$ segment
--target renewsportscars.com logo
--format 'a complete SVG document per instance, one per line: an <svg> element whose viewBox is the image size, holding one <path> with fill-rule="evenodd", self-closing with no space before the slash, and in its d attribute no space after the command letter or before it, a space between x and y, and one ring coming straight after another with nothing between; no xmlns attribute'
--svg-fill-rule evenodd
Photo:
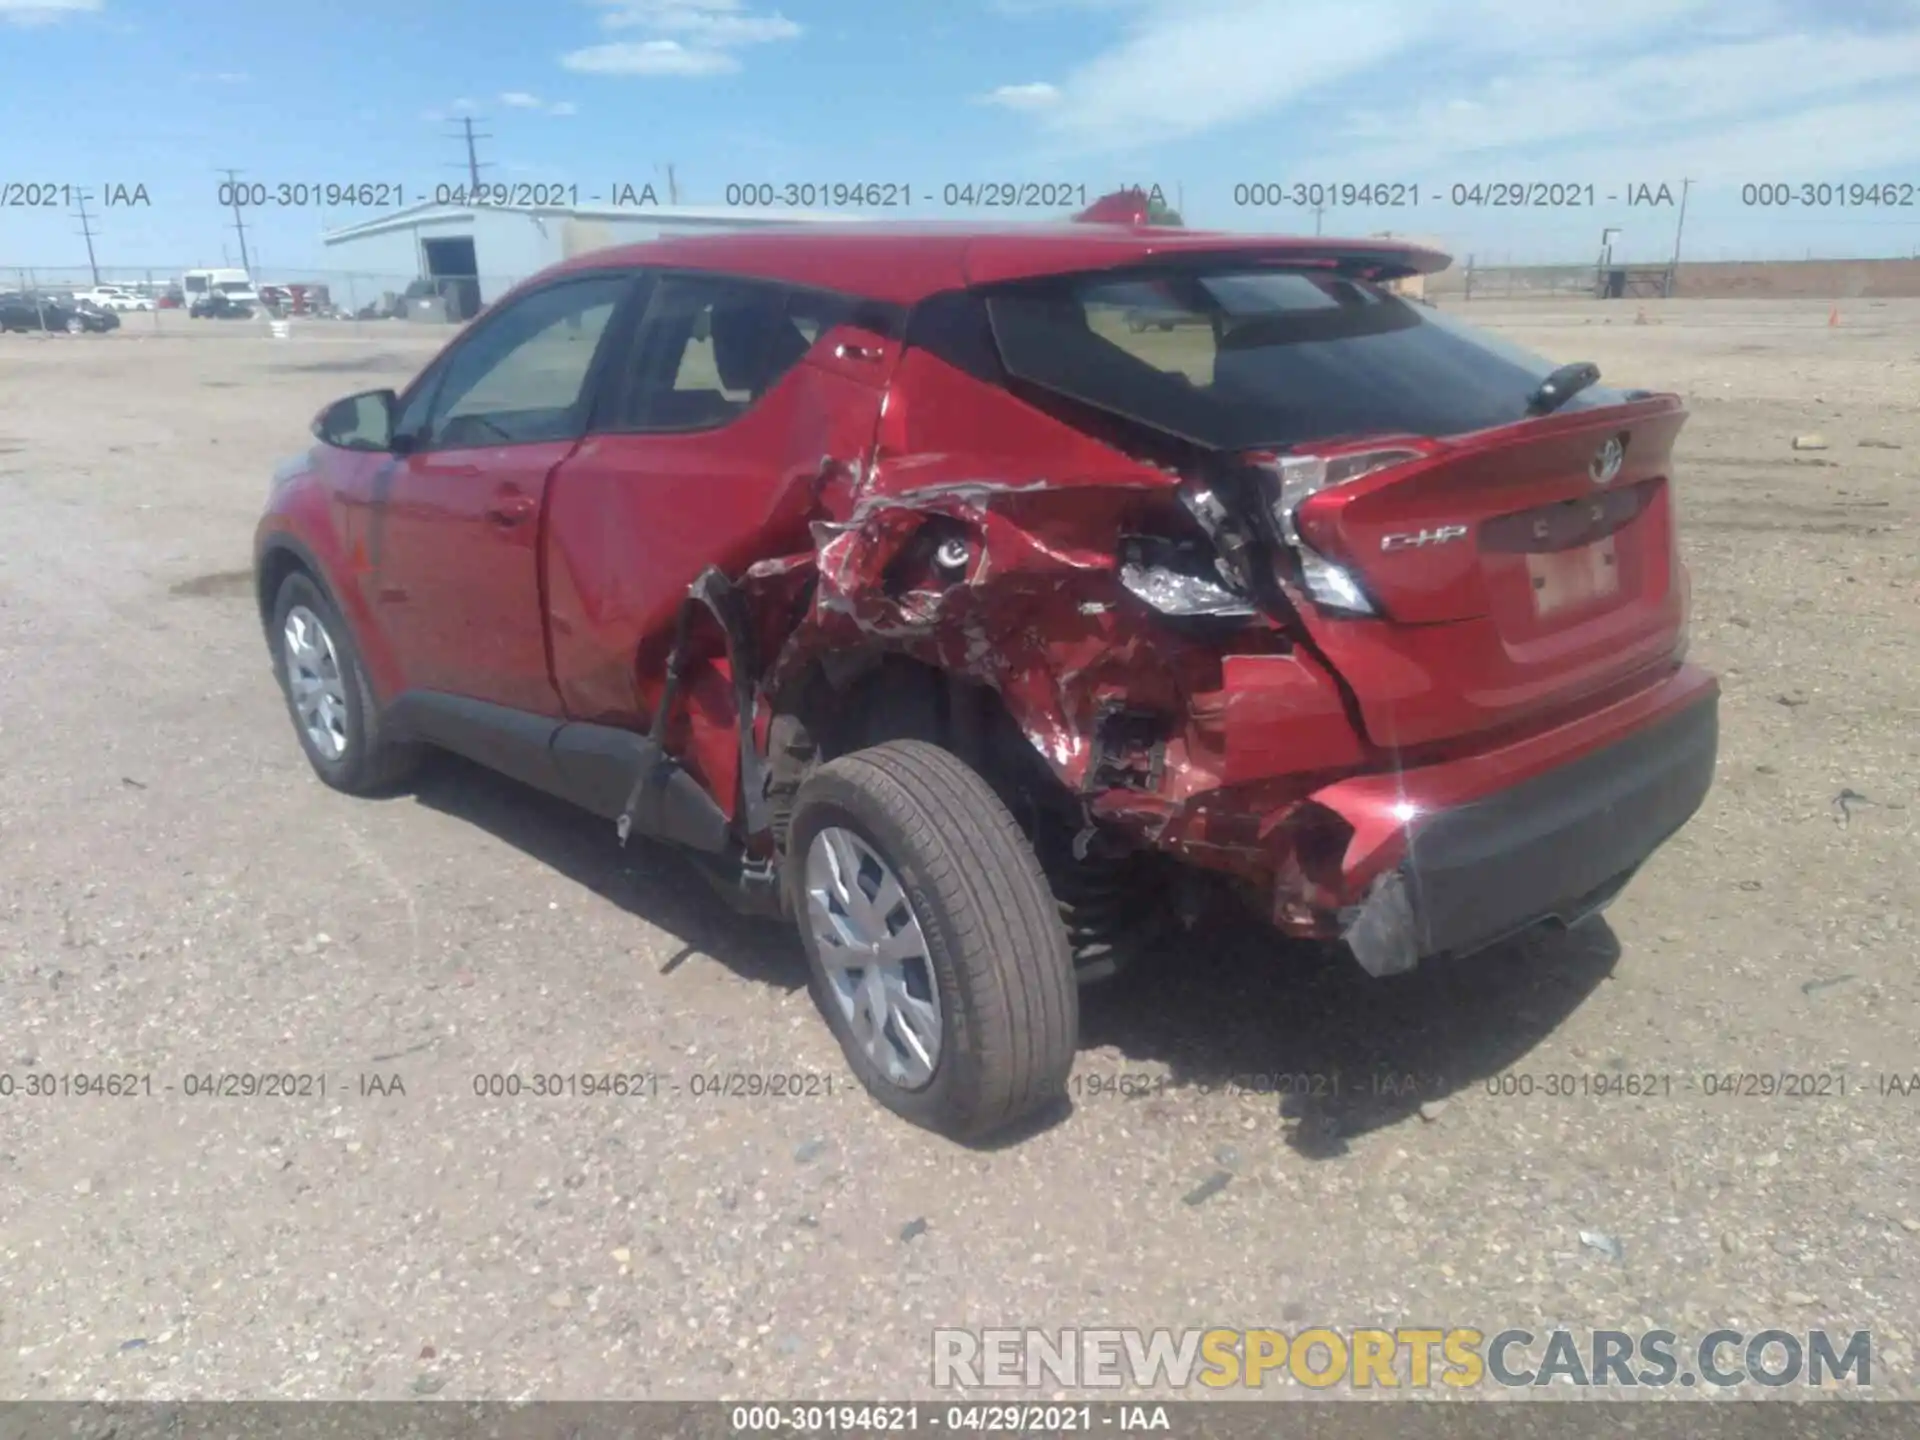
<svg viewBox="0 0 1920 1440"><path fill-rule="evenodd" d="M1291 1332L1273 1329L1138 1330L1134 1329L936 1329L933 1333L933 1385L940 1390L1048 1389L1225 1390L1292 1384L1318 1389L1528 1388L1555 1385L1595 1388L1871 1386L1871 1331L1855 1331L1842 1338L1823 1330L1712 1331L1691 1343L1670 1330L1502 1330L1491 1333L1471 1328L1307 1328Z"/></svg>

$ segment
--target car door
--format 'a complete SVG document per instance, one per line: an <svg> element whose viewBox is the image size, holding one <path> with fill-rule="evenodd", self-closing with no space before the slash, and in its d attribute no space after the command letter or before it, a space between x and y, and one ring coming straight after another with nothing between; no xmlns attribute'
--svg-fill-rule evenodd
<svg viewBox="0 0 1920 1440"><path fill-rule="evenodd" d="M638 282L631 271L564 279L513 299L461 339L409 397L400 419L402 457L384 476L369 513L366 552L369 601L393 649L404 689L445 692L545 715L561 713L550 675L541 594L539 535L549 474L574 449L586 427L602 350L617 313Z"/></svg>
<svg viewBox="0 0 1920 1440"><path fill-rule="evenodd" d="M610 412L554 475L546 536L548 604L556 679L569 716L609 723L644 723L676 615L693 580L711 564L736 580L755 560L812 549L808 521L817 516L823 482L845 483L870 454L887 377L897 354L897 314L850 297L715 274L663 274L654 282L621 375L608 375Z"/></svg>

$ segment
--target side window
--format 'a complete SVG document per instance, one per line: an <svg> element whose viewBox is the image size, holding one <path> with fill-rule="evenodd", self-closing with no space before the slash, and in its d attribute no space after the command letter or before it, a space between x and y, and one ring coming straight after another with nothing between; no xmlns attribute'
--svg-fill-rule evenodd
<svg viewBox="0 0 1920 1440"><path fill-rule="evenodd" d="M802 358L820 334L852 313L853 303L833 297L791 291L777 284L704 276L666 276L657 282L638 336L620 427L627 430L664 431L713 428L729 423L750 408Z"/></svg>
<svg viewBox="0 0 1920 1440"><path fill-rule="evenodd" d="M593 361L617 305L634 283L630 276L605 276L558 284L526 296L490 317L450 358L436 384L425 426L425 443L432 448L456 448L565 439L584 430Z"/></svg>

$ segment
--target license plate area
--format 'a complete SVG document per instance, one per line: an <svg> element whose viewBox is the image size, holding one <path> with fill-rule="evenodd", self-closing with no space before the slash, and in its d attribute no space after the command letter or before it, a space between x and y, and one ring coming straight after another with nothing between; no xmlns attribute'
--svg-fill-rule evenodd
<svg viewBox="0 0 1920 1440"><path fill-rule="evenodd" d="M1527 554L1526 558L1534 615L1541 619L1589 607L1618 595L1621 579L1613 534L1593 543L1562 550Z"/></svg>

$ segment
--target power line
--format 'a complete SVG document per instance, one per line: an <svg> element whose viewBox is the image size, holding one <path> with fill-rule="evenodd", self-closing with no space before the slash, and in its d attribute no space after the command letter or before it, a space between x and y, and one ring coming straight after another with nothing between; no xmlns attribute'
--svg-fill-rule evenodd
<svg viewBox="0 0 1920 1440"><path fill-rule="evenodd" d="M247 246L246 233L240 201L241 192L236 182L240 171L230 168L222 171L228 181L226 186L232 206L234 227L238 240L241 258L241 266L251 278L252 269Z"/></svg>
<svg viewBox="0 0 1920 1440"><path fill-rule="evenodd" d="M91 229L91 219L86 208L87 201L90 197L82 190L76 197L78 209L74 217L80 221L82 228L81 232L85 239L93 285L97 287L101 284L93 243L93 233Z"/></svg>

